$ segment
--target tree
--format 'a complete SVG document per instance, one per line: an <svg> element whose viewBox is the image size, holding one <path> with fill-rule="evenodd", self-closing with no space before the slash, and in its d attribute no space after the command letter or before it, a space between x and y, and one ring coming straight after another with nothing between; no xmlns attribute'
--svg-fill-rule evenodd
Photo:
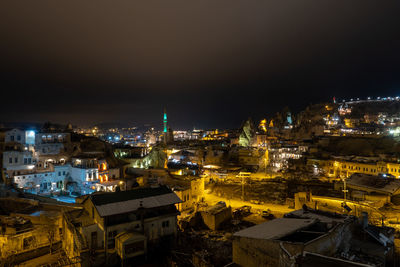
<svg viewBox="0 0 400 267"><path fill-rule="evenodd" d="M51 255L53 251L53 246L55 239L55 230L54 226L50 221L48 224L44 225L44 231L49 242L49 249Z"/></svg>

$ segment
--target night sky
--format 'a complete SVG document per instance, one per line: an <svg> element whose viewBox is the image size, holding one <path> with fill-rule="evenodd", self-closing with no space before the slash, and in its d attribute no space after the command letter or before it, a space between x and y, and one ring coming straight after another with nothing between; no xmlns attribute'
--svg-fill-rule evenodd
<svg viewBox="0 0 400 267"><path fill-rule="evenodd" d="M333 1L234 0L168 1L163 0L129 1L61 1L20 1L8 0L0 2L0 85L1 91L0 122L39 122L48 121L86 125L109 122L137 125L149 123L161 128L163 107L167 107L170 124L174 129L198 127L207 128L228 128L237 127L250 116L256 119L273 114L286 106L296 112L311 103L339 98L400 95L400 0L371 1L367 0Z"/></svg>

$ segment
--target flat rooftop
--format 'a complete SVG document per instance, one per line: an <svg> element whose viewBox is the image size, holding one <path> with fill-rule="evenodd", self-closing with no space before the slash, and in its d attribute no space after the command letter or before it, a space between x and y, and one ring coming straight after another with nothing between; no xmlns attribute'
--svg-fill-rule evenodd
<svg viewBox="0 0 400 267"><path fill-rule="evenodd" d="M330 213L332 212L326 212L318 210L308 209L309 210L299 209L286 214L285 215L284 217L287 218L309 219L314 219L324 223L331 224L334 222L341 223L345 222L347 220L348 216L340 214Z"/></svg>
<svg viewBox="0 0 400 267"><path fill-rule="evenodd" d="M132 212L141 207L146 208L152 208L172 205L182 202L177 195L168 188L164 186L161 186L157 188L141 188L132 190L109 193L95 193L89 196L101 217Z"/></svg>
<svg viewBox="0 0 400 267"><path fill-rule="evenodd" d="M379 176L370 175L366 174L356 173L349 177L346 181L348 186L353 186L362 187L366 189L373 190L378 192L382 192L388 194L393 194L400 189L400 180L395 178L387 178Z"/></svg>
<svg viewBox="0 0 400 267"><path fill-rule="evenodd" d="M257 239L274 240L278 240L284 237L292 234L300 230L314 225L317 221L313 219L307 219L285 218L279 218L245 229L235 233L234 236L239 237L243 237Z"/></svg>

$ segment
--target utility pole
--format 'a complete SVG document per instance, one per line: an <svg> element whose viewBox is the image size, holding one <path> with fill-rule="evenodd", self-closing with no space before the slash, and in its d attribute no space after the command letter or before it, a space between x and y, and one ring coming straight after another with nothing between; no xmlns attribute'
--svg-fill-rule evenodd
<svg viewBox="0 0 400 267"><path fill-rule="evenodd" d="M244 201L244 176L242 176L242 201Z"/></svg>
<svg viewBox="0 0 400 267"><path fill-rule="evenodd" d="M242 199L244 202L244 197L245 193L244 188L245 180L243 179L247 178L250 178L251 173L247 172L240 172L239 175L235 176L238 178L241 178L242 180L241 179L242 189Z"/></svg>
<svg viewBox="0 0 400 267"><path fill-rule="evenodd" d="M343 180L343 182L344 186L342 192L343 190L344 196L344 202L345 204L347 197L346 199L346 195L348 191L346 188L346 178L341 179Z"/></svg>

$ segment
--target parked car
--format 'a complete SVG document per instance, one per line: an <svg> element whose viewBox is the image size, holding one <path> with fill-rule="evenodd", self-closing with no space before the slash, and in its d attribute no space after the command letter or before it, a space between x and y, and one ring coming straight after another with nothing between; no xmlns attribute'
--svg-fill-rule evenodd
<svg viewBox="0 0 400 267"><path fill-rule="evenodd" d="M233 211L233 213L232 213L234 218L242 218L251 214L251 206L246 206L248 205L244 206L238 208Z"/></svg>
<svg viewBox="0 0 400 267"><path fill-rule="evenodd" d="M237 209L235 209L232 213L232 217L235 219L241 219L243 217L243 213L241 209L239 208Z"/></svg>
<svg viewBox="0 0 400 267"><path fill-rule="evenodd" d="M257 204L261 204L261 201L256 199L252 199L254 200L250 200L250 203Z"/></svg>
<svg viewBox="0 0 400 267"><path fill-rule="evenodd" d="M226 207L226 203L223 201L219 201L219 203L218 201L216 205L220 205L221 206Z"/></svg>
<svg viewBox="0 0 400 267"><path fill-rule="evenodd" d="M246 205L244 206L243 206L240 208L243 212L247 214L250 213L251 213L251 206Z"/></svg>
<svg viewBox="0 0 400 267"><path fill-rule="evenodd" d="M275 216L271 213L270 209L266 209L268 210L263 210L261 216L266 219L273 219L274 217Z"/></svg>

